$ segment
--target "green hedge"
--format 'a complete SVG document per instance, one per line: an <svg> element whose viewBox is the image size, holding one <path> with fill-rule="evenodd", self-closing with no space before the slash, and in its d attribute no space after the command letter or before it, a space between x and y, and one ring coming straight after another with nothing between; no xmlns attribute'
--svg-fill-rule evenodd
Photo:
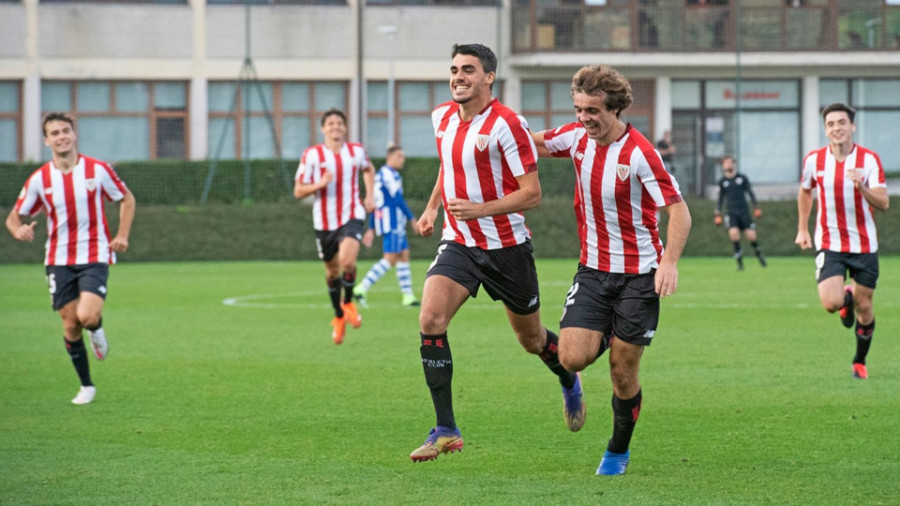
<svg viewBox="0 0 900 506"><path fill-rule="evenodd" d="M120 257L124 261L255 260L312 260L317 259L310 206L293 201L245 204L214 204L200 206L146 205L139 202L129 250ZM579 248L571 197L549 197L536 209L526 213L528 226L533 232L535 253L537 257L578 258ZM764 216L758 220L759 241L768 255L797 255L801 253L793 243L796 232L796 204L792 201L763 203ZM691 256L726 256L732 254L725 230L712 224L714 202L702 199L692 199L688 201L694 221L685 254ZM40 263L43 258L44 225L42 216L37 240L31 244L19 243L6 233L0 241L0 263ZM877 215L882 253L900 253L900 238L887 232L900 226L899 214L890 212ZM410 235L411 252L415 258L429 258L434 255L438 237L424 238ZM380 258L380 243L362 253L362 259ZM117 224L117 206L109 206L108 211L111 230L115 232ZM424 201L410 201L411 208L417 214L424 206Z"/></svg>
<svg viewBox="0 0 900 506"><path fill-rule="evenodd" d="M144 161L140 162L122 162L115 165L116 171L134 193L139 204L195 205L200 203L206 181L214 163L210 161ZM257 202L279 202L292 200L293 179L298 165L297 160L254 160L249 163L250 200ZM216 161L207 203L239 203L244 201L246 165L242 160ZM427 200L434 186L440 164L436 158L409 158L404 169L404 190L409 200ZM567 160L549 159L540 161L540 174L545 195L571 196L574 186L571 163ZM18 192L27 178L40 165L30 164L0 164L0 203L6 208L12 205ZM375 166L380 168L384 159L372 159Z"/></svg>

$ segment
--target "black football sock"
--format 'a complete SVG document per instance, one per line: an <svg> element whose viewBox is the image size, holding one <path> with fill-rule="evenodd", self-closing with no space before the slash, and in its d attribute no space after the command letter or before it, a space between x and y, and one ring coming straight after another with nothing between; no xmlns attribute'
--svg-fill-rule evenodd
<svg viewBox="0 0 900 506"><path fill-rule="evenodd" d="M355 287L356 271L354 270L350 272L345 271L343 274L342 282L344 293L344 304L348 303L352 301L353 291L354 285Z"/></svg>
<svg viewBox="0 0 900 506"><path fill-rule="evenodd" d="M857 319L855 332L857 348L853 363L857 363L864 364L870 347L875 327L875 319L868 325L863 325Z"/></svg>
<svg viewBox="0 0 900 506"><path fill-rule="evenodd" d="M329 296L335 312L335 316L339 318L345 316L341 305L341 284L338 278L331 279L325 278L328 286Z"/></svg>
<svg viewBox="0 0 900 506"><path fill-rule="evenodd" d="M84 342L82 338L75 342L70 342L64 338L64 342L82 386L93 386L90 376L88 358Z"/></svg>
<svg viewBox="0 0 900 506"><path fill-rule="evenodd" d="M452 428L456 427L453 410L451 386L453 371L452 357L446 333L436 335L429 335L421 333L421 344L420 351L426 382L430 390L436 415L436 425Z"/></svg>
<svg viewBox="0 0 900 506"><path fill-rule="evenodd" d="M740 241L733 241L733 245L734 253L735 258L742 256L742 250Z"/></svg>
<svg viewBox="0 0 900 506"><path fill-rule="evenodd" d="M562 386L568 389L573 387L577 378L575 373L570 372L563 367L559 362L558 349L558 336L547 328L547 338L545 346L543 350L539 355L541 359L551 371L559 377L559 381Z"/></svg>
<svg viewBox="0 0 900 506"><path fill-rule="evenodd" d="M627 400L619 399L614 393L612 399L612 404L614 419L613 436L609 441L607 449L611 452L620 454L624 453L628 450L634 429L640 413L642 401L642 393L640 389L637 394L632 398Z"/></svg>
<svg viewBox="0 0 900 506"><path fill-rule="evenodd" d="M753 241L752 243L751 241L751 246L752 246L755 252L756 256L760 256L762 253L760 249L759 245L757 241Z"/></svg>

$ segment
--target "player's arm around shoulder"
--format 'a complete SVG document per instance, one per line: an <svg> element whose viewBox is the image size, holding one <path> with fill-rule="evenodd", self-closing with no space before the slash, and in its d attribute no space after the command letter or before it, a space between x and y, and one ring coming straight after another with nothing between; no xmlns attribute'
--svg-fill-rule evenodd
<svg viewBox="0 0 900 506"><path fill-rule="evenodd" d="M685 202L681 200L662 208L668 213L669 217L667 232L667 244L655 276L655 290L662 298L673 294L677 288L678 279L677 264L684 249L692 224L692 219L688 207Z"/></svg>

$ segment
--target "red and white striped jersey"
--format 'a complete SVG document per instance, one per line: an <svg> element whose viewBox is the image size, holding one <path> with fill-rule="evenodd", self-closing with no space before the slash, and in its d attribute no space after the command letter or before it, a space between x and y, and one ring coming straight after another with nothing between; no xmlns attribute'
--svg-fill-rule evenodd
<svg viewBox="0 0 900 506"><path fill-rule="evenodd" d="M587 136L585 129L578 123L571 123L544 133L545 145L554 157L571 157L575 166L576 182L574 202L581 247L580 263L590 268L605 272L633 274L647 273L656 267L664 252L657 224L656 209L683 201L677 182L665 167L659 153L649 141L629 124L621 137L607 146L600 146Z"/></svg>
<svg viewBox="0 0 900 506"><path fill-rule="evenodd" d="M521 212L492 216L461 222L445 211L450 200L456 198L481 203L499 199L519 189L516 178L537 170L537 150L529 133L526 120L494 99L470 121L462 121L458 113L461 106L454 102L445 103L435 109L432 114L438 152L441 162L439 180L441 184L444 215L442 239L488 250L510 247L526 242L531 235Z"/></svg>
<svg viewBox="0 0 900 506"><path fill-rule="evenodd" d="M801 188L808 190L816 189L818 200L815 234L815 243L817 250L827 250L844 253L876 253L878 248L876 229L872 209L851 179L846 177L850 170L863 170L863 183L869 188L886 187L885 176L881 161L876 153L862 146L854 145L853 149L841 163L836 160L828 146L812 151L804 157L801 178Z"/></svg>
<svg viewBox="0 0 900 506"><path fill-rule="evenodd" d="M362 145L357 143L344 143L337 155L324 144L321 144L307 148L301 158L295 178L304 184L312 184L318 182L326 172L332 173L334 177L325 187L315 193L315 199L313 207L314 229L321 231L329 231L337 229L352 219L365 220L366 214L359 197L359 171L365 169L371 165L368 155Z"/></svg>
<svg viewBox="0 0 900 506"><path fill-rule="evenodd" d="M110 235L104 211L104 200L121 201L128 190L109 164L80 154L77 165L67 172L60 171L51 160L34 172L28 179L18 197L15 208L20 215L35 215L42 210L46 211L48 232L45 261L45 265L81 265L91 263L115 263L115 255L109 247Z"/></svg>

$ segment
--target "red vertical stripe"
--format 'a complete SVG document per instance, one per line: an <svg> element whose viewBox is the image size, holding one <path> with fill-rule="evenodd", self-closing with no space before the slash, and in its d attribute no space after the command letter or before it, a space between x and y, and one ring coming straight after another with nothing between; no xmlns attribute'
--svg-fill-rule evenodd
<svg viewBox="0 0 900 506"><path fill-rule="evenodd" d="M42 167L41 173L44 190L44 195L46 200L48 220L49 247L47 249L46 265L55 265L55 260L56 250L58 246L58 229L60 221L54 201L50 164L48 163ZM47 190L51 190L51 194L47 195Z"/></svg>
<svg viewBox="0 0 900 506"><path fill-rule="evenodd" d="M584 163L583 155L586 148L588 138L585 134L579 141L576 150L576 154L581 153L583 157L579 159L576 155L573 159L576 181L574 196L574 208L576 219L577 231L581 245L580 263L587 266L587 250L588 248L586 239L587 231L587 226L585 218L585 211L584 188L581 176L582 172L579 165Z"/></svg>
<svg viewBox="0 0 900 506"><path fill-rule="evenodd" d="M633 208L631 202L632 180L630 171L625 181L618 177L618 169L615 180L615 194L618 223L622 240L624 268L624 272L628 274L638 274L640 262L636 239L636 232L633 222ZM633 141L630 137L623 145L618 158L617 163L631 168L631 155L635 146Z"/></svg>
<svg viewBox="0 0 900 506"><path fill-rule="evenodd" d="M454 136L451 155L451 163L454 170L454 185L456 198L467 200L469 199L462 154L467 133L471 122L466 122L460 121ZM477 246L487 250L487 243L483 232L477 220L470 220L465 222Z"/></svg>
<svg viewBox="0 0 900 506"><path fill-rule="evenodd" d="M824 174L826 158L826 152L824 149L817 155L815 173L813 177L819 189L818 195L819 217L819 227L822 232L821 245L821 249L826 250L830 248L831 244L830 232L827 223L827 205L824 184ZM823 181L817 181L821 172Z"/></svg>
<svg viewBox="0 0 900 506"><path fill-rule="evenodd" d="M73 178L73 171L62 174L63 185L64 189L66 209L67 231L68 229L67 254L66 265L72 265L76 263L78 236L78 221Z"/></svg>
<svg viewBox="0 0 900 506"><path fill-rule="evenodd" d="M357 216L356 213L357 208L361 205L359 197L359 192L357 191L358 185L358 179L359 171L363 169L364 167L361 162L359 166L355 163L356 158L357 148L361 149L361 147L352 143L349 147L352 161L351 200L351 209L350 214L351 218L364 219L366 216Z"/></svg>
<svg viewBox="0 0 900 506"><path fill-rule="evenodd" d="M336 173L335 177L336 187L335 195L336 203L337 222L335 228L342 226L344 224L343 207L344 178L343 155L346 144L340 148L339 153L333 153L335 159Z"/></svg>
<svg viewBox="0 0 900 506"><path fill-rule="evenodd" d="M854 207L857 227L860 243L860 253L871 253L871 246L866 226L866 218L865 214L869 205L864 200L863 193L854 186ZM864 171L865 163L865 151L857 146L855 169Z"/></svg>
<svg viewBox="0 0 900 506"><path fill-rule="evenodd" d="M597 239L597 248L598 262L597 269L606 272L610 270L611 265L609 249L610 239L606 224L605 212L603 208L603 183L607 153L610 146L599 147L595 142L596 151L593 160L593 165L588 185L591 197L595 228Z"/></svg>
<svg viewBox="0 0 900 506"><path fill-rule="evenodd" d="M320 204L320 210L322 217L322 230L329 230L327 207L328 196L327 191L329 186L327 185L320 190L319 200ZM325 155L323 145L320 144L316 146L318 157L317 167L319 172L319 178L321 178L328 169L322 166L327 164L326 163Z"/></svg>
<svg viewBox="0 0 900 506"><path fill-rule="evenodd" d="M436 139L437 152L441 161L441 165L439 171L438 180L441 186L441 197L445 212L445 222L444 227L449 226L454 232L454 237L458 238L462 237L457 225L454 217L450 213L446 211L448 204L444 187L444 183L445 169L443 156L442 145L450 119L458 110L458 105L454 104L448 108L440 122Z"/></svg>
<svg viewBox="0 0 900 506"><path fill-rule="evenodd" d="M499 199L494 180L490 154L490 141L481 150L477 144L474 155L480 190L483 203ZM504 214L490 217L493 221L499 238L504 247L514 246L516 242L513 234L508 215ZM478 132L479 136L486 136L490 139L490 133L499 116L495 110L491 111ZM501 156L501 161L505 162L505 156ZM486 239L482 247L487 248Z"/></svg>
<svg viewBox="0 0 900 506"><path fill-rule="evenodd" d="M657 254L657 263L661 260L663 249L659 236L659 232L656 218L657 210L657 206L649 192L642 186L641 206L642 212L642 222L646 227L650 235L651 243Z"/></svg>
<svg viewBox="0 0 900 506"><path fill-rule="evenodd" d="M847 227L846 207L844 194L845 174L845 161L840 161L835 160L834 183L835 215L836 215L838 231L841 243L841 252L848 252L849 240L849 233Z"/></svg>
<svg viewBox="0 0 900 506"><path fill-rule="evenodd" d="M98 191L100 184L92 190L86 187L87 203L89 219L89 240L88 263L98 262L98 234L99 230L98 221L98 208L100 201L98 197ZM92 180L96 181L95 177L96 173L95 160L85 158L85 183Z"/></svg>

